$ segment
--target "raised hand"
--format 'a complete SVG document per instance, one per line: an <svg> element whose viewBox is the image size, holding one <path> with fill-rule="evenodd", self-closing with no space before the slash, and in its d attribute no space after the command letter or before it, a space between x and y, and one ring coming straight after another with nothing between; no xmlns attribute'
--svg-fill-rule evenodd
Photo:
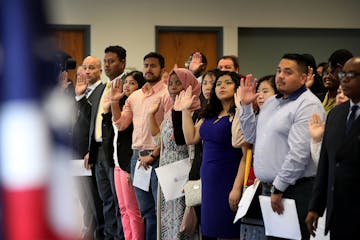
<svg viewBox="0 0 360 240"><path fill-rule="evenodd" d="M201 53L197 52L196 52L192 55L191 62L189 64L189 70L192 72L196 72L196 70L197 70L203 65L202 60L202 58Z"/></svg>
<svg viewBox="0 0 360 240"><path fill-rule="evenodd" d="M176 96L175 100L174 107L173 107L175 111L181 111L190 108L196 96L194 95L192 95L192 86L190 86L185 90L187 91L181 91L179 95Z"/></svg>
<svg viewBox="0 0 360 240"><path fill-rule="evenodd" d="M309 65L308 68L308 72L306 82L305 84L307 88L310 88L314 83L314 78L315 74L313 74L313 67L312 69Z"/></svg>
<svg viewBox="0 0 360 240"><path fill-rule="evenodd" d="M88 85L86 79L85 75L81 74L77 76L77 78L75 88L75 92L76 96L79 96L85 93L85 89L86 90Z"/></svg>
<svg viewBox="0 0 360 240"><path fill-rule="evenodd" d="M111 87L109 93L110 98L111 102L117 102L123 98L125 94L123 91L123 86L122 79L118 78L120 79L113 80L112 84L111 82Z"/></svg>
<svg viewBox="0 0 360 240"><path fill-rule="evenodd" d="M238 98L241 98L241 105L248 105L255 101L256 99L259 95L259 93L256 93L256 82L253 78L252 74L248 74L245 79L241 79L241 83L240 86L237 91Z"/></svg>
<svg viewBox="0 0 360 240"><path fill-rule="evenodd" d="M64 90L72 83L68 81L68 73L67 71L63 71L59 74L58 79L59 85L61 89L62 90Z"/></svg>
<svg viewBox="0 0 360 240"><path fill-rule="evenodd" d="M308 123L308 125L311 137L312 137L313 141L317 143L321 141L325 129L325 125L322 121L320 117L317 113L313 113Z"/></svg>

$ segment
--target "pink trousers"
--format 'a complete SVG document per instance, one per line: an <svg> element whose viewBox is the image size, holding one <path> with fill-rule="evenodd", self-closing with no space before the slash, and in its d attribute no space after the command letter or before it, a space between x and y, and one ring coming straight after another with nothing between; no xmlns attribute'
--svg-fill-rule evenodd
<svg viewBox="0 0 360 240"><path fill-rule="evenodd" d="M144 222L141 216L136 197L135 192L130 180L128 181L129 172L128 173L117 166L115 166L114 171L114 177L115 187L119 205L124 234L126 240L144 240L145 236L144 233Z"/></svg>

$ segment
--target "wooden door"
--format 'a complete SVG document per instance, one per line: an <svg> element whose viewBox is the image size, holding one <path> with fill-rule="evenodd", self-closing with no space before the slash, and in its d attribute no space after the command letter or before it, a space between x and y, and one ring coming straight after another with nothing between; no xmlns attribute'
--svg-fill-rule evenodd
<svg viewBox="0 0 360 240"><path fill-rule="evenodd" d="M173 28L161 27L157 27L157 46L156 51L162 54L165 59L165 68L169 73L176 63L178 67L184 67L185 63L192 52L198 51L202 52L207 58L208 64L207 69L216 68L217 60L222 54L222 28L216 28L212 29L206 28L186 28L179 27Z"/></svg>
<svg viewBox="0 0 360 240"><path fill-rule="evenodd" d="M73 26L65 25L63 26L52 26L51 29L53 35L58 49L65 52L71 56L76 62L76 68L82 64L83 58L90 54L89 51L89 32L90 30L88 26ZM75 80L76 78L76 69L68 70L70 79Z"/></svg>

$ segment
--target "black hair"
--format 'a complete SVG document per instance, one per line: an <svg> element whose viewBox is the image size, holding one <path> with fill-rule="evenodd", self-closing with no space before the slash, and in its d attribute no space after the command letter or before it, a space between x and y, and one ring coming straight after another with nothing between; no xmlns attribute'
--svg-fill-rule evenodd
<svg viewBox="0 0 360 240"><path fill-rule="evenodd" d="M276 95L277 93L278 95L278 91L275 83L275 75L268 75L261 77L257 82L257 84L256 89L257 91L261 83L266 81L269 82L270 85L273 89Z"/></svg>
<svg viewBox="0 0 360 240"><path fill-rule="evenodd" d="M284 54L281 59L286 59L295 61L299 67L299 70L304 73L307 74L308 72L308 63L306 59L303 55L295 53L286 53L288 54Z"/></svg>
<svg viewBox="0 0 360 240"><path fill-rule="evenodd" d="M235 84L235 87L234 92L240 85L240 75L234 72L224 71L220 72L217 76L215 81L212 87L211 92L210 100L208 104L205 107L198 115L202 118L211 118L217 116L223 109L221 102L217 97L215 92L216 84L219 78L226 75L230 76L232 80ZM235 113L235 107L236 109L235 103L234 103L229 112L232 115L236 114Z"/></svg>
<svg viewBox="0 0 360 240"><path fill-rule="evenodd" d="M208 75L213 76L214 76L216 80L217 76L222 72L218 69L212 69L207 71L202 75L201 88L200 96L199 97L201 102L201 106L205 107L207 103L207 101L204 96L202 91L202 87L204 79L204 77Z"/></svg>
<svg viewBox="0 0 360 240"><path fill-rule="evenodd" d="M155 52L151 52L147 54L146 54L143 59L144 61L148 58L154 58L158 59L161 69L163 69L165 66L165 60L163 56L159 53Z"/></svg>
<svg viewBox="0 0 360 240"><path fill-rule="evenodd" d="M125 60L126 58L126 50L122 47L117 45L115 46L110 46L106 48L104 52L107 53L111 52L116 54L119 60Z"/></svg>
<svg viewBox="0 0 360 240"><path fill-rule="evenodd" d="M142 86L146 83L146 81L144 77L142 72L135 70L133 71L132 71L126 74L126 78L128 76L132 76L137 83L138 83L139 89L143 87Z"/></svg>
<svg viewBox="0 0 360 240"><path fill-rule="evenodd" d="M331 68L337 68L335 67L339 64L343 66L346 62L349 59L353 57L353 55L349 50L345 49L339 49L332 53L330 57L329 58L329 63Z"/></svg>
<svg viewBox="0 0 360 240"><path fill-rule="evenodd" d="M302 55L305 59L307 63L307 66L311 67L313 70L314 77L314 81L311 87L310 88L311 92L315 94L326 92L326 89L323 84L322 77L317 71L317 68L315 58L310 54L302 54ZM326 63L325 64L326 66Z"/></svg>

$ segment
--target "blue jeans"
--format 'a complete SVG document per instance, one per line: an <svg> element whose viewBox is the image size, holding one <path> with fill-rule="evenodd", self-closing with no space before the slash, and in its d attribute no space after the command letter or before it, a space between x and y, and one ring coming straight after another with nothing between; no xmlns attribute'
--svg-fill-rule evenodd
<svg viewBox="0 0 360 240"><path fill-rule="evenodd" d="M157 159L152 165L152 169L150 183L149 192L145 191L136 187L134 187L139 207L143 218L145 223L146 240L156 240L157 228L157 219L156 214L157 200L158 180L154 169L159 166L159 162ZM139 151L134 149L131 161L131 178L134 179L134 173L136 164L139 158ZM147 152L150 154L152 151Z"/></svg>
<svg viewBox="0 0 360 240"><path fill-rule="evenodd" d="M100 197L103 203L103 212L105 223L104 231L105 239L124 239L123 230L122 228L121 217L116 194L114 182L114 167L110 165L108 160L106 160L103 148L100 146L98 150L97 160L95 166L95 171L96 181Z"/></svg>

